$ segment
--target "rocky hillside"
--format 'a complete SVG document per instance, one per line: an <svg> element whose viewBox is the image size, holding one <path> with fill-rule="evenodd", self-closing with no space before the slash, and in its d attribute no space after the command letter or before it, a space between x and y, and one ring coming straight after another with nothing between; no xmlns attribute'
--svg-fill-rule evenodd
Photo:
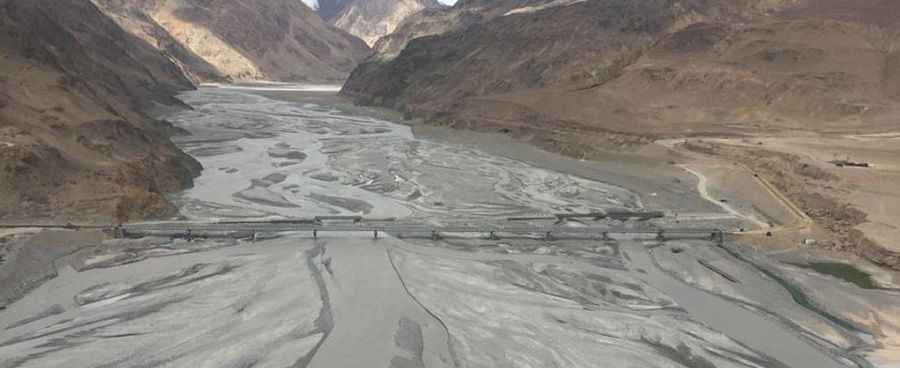
<svg viewBox="0 0 900 368"><path fill-rule="evenodd" d="M432 122L468 128L505 131L550 149L576 156L588 156L597 147L615 148L647 142L657 137L710 134L732 134L799 129L832 131L896 129L900 67L900 23L893 21L900 12L900 2L885 0L703 0L689 1L663 0L497 0L464 0L454 8L418 14L376 45L379 54L356 69L342 92L361 102L399 109Z"/></svg>
<svg viewBox="0 0 900 368"><path fill-rule="evenodd" d="M546 0L460 0L455 7L447 8L427 9L408 17L396 27L393 33L382 38L372 46L376 51L375 56L381 59L389 59L395 57L405 48L407 43L412 39L462 30L476 24L485 22L518 8L525 8L534 3L546 3Z"/></svg>
<svg viewBox="0 0 900 368"><path fill-rule="evenodd" d="M162 51L196 81L241 80L261 80L327 82L342 81L357 64L369 55L369 48L360 40L326 23L311 9L298 0L222 0L213 2L204 0L92 0L125 29Z"/></svg>
<svg viewBox="0 0 900 368"><path fill-rule="evenodd" d="M437 9L443 7L435 0L320 0L319 5L319 14L328 22L360 38L371 46L375 44L380 38L393 32L400 23L410 16L424 10L431 9Z"/></svg>
<svg viewBox="0 0 900 368"><path fill-rule="evenodd" d="M172 95L193 87L177 68L154 48L125 32L87 0L0 0L0 101L0 222L14 222L32 219L83 222L171 216L176 212L162 194L188 187L200 169L198 163L178 150L168 139L170 128L139 112L181 106Z"/></svg>

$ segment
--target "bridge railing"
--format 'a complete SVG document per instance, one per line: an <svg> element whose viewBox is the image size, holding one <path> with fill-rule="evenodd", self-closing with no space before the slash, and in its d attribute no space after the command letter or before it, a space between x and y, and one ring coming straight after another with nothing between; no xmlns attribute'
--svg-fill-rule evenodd
<svg viewBox="0 0 900 368"><path fill-rule="evenodd" d="M614 235L628 235L659 240L688 239L715 239L722 236L722 230L713 228L681 228L581 227L550 225L545 226L507 225L486 225L474 226L462 225L436 226L420 224L372 224L364 223L342 224L294 223L289 224L268 222L260 223L195 223L174 222L162 223L123 225L120 229L123 236L183 236L187 237L208 236L249 237L261 233L284 232L306 232L316 238L323 233L370 233L376 238L381 234L389 234L399 237L423 237L437 239L453 236L476 235L494 239L514 237L539 238L548 239L579 238L612 240Z"/></svg>

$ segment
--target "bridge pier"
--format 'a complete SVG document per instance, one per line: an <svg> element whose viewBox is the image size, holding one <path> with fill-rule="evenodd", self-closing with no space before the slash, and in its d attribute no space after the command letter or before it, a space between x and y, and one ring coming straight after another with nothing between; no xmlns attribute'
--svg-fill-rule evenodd
<svg viewBox="0 0 900 368"><path fill-rule="evenodd" d="M441 227L429 224L365 225L332 224L323 226L315 225L311 221L299 223L271 222L212 223L202 224L191 222L106 225L102 227L108 234L121 238L147 236L164 236L192 241L196 238L227 236L258 241L263 240L259 233L290 231L310 232L317 241L320 232L354 233L359 235L369 232L374 239L380 239L382 230L398 236L406 235L434 240L443 240L444 233L453 234L463 233L473 235L481 234L480 238L492 241L501 241L502 235L523 236L536 240L556 241L572 235L597 241L614 241L619 238L619 234L628 235L633 234L647 240L663 242L682 238L704 240L722 245L731 232L713 228L657 228L573 227L522 226L518 227L507 226L500 228L486 225ZM200 233L193 234L193 226L198 226ZM0 228L12 227L0 223Z"/></svg>
<svg viewBox="0 0 900 368"><path fill-rule="evenodd" d="M495 231L490 231L488 238L490 240L496 241L501 239L496 235Z"/></svg>
<svg viewBox="0 0 900 368"><path fill-rule="evenodd" d="M117 239L121 239L126 238L127 235L125 230L121 224L118 224L114 229L114 237Z"/></svg>
<svg viewBox="0 0 900 368"><path fill-rule="evenodd" d="M711 239L716 242L717 246L723 246L725 241L725 232L720 230L715 232L711 234Z"/></svg>

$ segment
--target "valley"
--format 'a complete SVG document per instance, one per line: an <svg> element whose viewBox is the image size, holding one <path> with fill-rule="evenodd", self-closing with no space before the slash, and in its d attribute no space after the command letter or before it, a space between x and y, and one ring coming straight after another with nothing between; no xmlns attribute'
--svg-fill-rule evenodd
<svg viewBox="0 0 900 368"><path fill-rule="evenodd" d="M458 0L0 0L0 319L0 367L596 367L894 367L900 365L900 148L900 53L900 5L891 0Z"/></svg>
<svg viewBox="0 0 900 368"><path fill-rule="evenodd" d="M606 241L570 239L451 237L438 241L384 235L375 240L365 233L321 233L316 240L306 233L260 233L252 239L107 239L63 255L54 262L58 274L0 312L2 365L48 367L77 361L80 366L163 364L217 367L250 364L262 366L494 366L513 359L523 366L591 366L598 360L659 367L678 366L849 367L891 363L896 332L890 319L896 295L895 274L858 259L850 263L870 274L878 288L868 291L800 266L806 262L843 262L831 254L795 247L768 255L745 238L731 239L720 249L712 241L672 240L664 243L631 235ZM700 224L756 229L755 222L728 212L696 191L700 178L664 161L627 154L605 161L580 161L558 156L516 141L482 150L480 140L505 139L478 133L459 135L439 127L400 125L374 116L386 114L350 105L330 88L255 85L251 87L204 87L179 97L194 109L167 116L167 121L192 133L175 139L183 150L193 153L205 168L194 187L172 196L185 219L196 221L241 221L328 215L360 215L439 224L503 224L508 216L587 211L607 208L660 209L679 216L653 220L656 226ZM671 175L648 175L633 168L654 163ZM617 225L616 219L598 223L572 220L565 227ZM737 201L729 203L743 216L747 208ZM15 247L19 238L6 236L4 243ZM712 193L721 190L714 181L707 183ZM644 192L667 186L669 191Z"/></svg>

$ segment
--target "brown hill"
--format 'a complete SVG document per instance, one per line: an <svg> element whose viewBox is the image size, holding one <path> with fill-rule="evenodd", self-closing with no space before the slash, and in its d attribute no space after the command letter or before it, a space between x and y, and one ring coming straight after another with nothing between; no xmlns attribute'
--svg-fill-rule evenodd
<svg viewBox="0 0 900 368"><path fill-rule="evenodd" d="M432 122L470 128L508 131L547 148L577 156L588 155L597 145L616 146L644 143L655 137L788 130L839 131L897 129L892 117L898 110L898 24L892 21L900 12L899 2L877 0L777 1L752 0L736 1L699 0L686 2L670 0L496 1L487 6L475 0L462 2L452 9L424 14L408 21L376 47L381 53L356 69L342 91L361 102L401 109Z"/></svg>
<svg viewBox="0 0 900 368"><path fill-rule="evenodd" d="M215 81L224 79L247 80L308 81L317 82L342 81L357 64L369 55L370 50L362 41L326 23L311 9L298 0L225 0L212 2L201 0L92 0L125 29L163 51L197 81Z"/></svg>
<svg viewBox="0 0 900 368"><path fill-rule="evenodd" d="M393 32L403 20L412 15L426 9L435 9L443 7L435 0L323 0L319 2L320 13L326 21L358 37L371 46L375 44L380 38Z"/></svg>
<svg viewBox="0 0 900 368"><path fill-rule="evenodd" d="M181 103L172 97L176 92L193 88L175 66L153 48L125 32L89 2L77 0L0 0L0 71L0 214L0 222L12 222L35 218L83 222L88 221L170 216L176 212L162 194L189 186L199 167L198 163L178 150L167 138L171 129L138 112L153 109L179 107Z"/></svg>

